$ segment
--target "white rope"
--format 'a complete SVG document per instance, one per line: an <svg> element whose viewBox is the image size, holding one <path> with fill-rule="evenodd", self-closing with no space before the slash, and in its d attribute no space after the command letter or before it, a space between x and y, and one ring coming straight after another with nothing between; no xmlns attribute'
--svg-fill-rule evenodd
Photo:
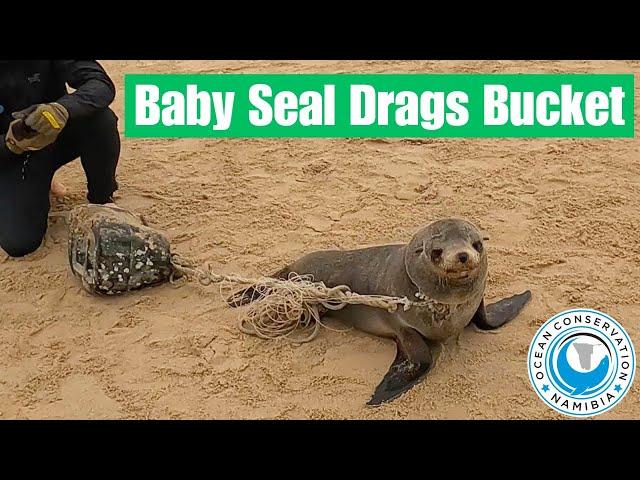
<svg viewBox="0 0 640 480"><path fill-rule="evenodd" d="M402 307L404 311L416 306L435 308L437 303L433 300L414 301L404 297L377 295L363 295L353 292L345 285L328 288L323 282L313 282L311 276L303 276L292 273L287 280L269 277L249 278L236 275L225 275L213 273L208 266L204 269L195 267L192 263L174 254L171 260L177 273L196 278L203 286L221 282L249 285L245 291L239 293L238 299L251 288L252 297L247 309L240 314L239 329L245 333L268 339L282 338L302 343L312 340L317 336L321 327L329 328L320 321L323 310L339 310L348 305L364 305L393 312ZM294 338L293 333L299 334Z"/></svg>

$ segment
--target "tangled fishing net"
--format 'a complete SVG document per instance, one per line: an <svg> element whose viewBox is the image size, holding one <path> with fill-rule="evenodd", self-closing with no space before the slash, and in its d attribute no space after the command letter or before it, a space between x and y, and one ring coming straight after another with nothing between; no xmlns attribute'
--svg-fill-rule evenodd
<svg viewBox="0 0 640 480"><path fill-rule="evenodd" d="M282 338L299 343L311 341L317 336L321 327L329 328L321 322L321 315L328 310L339 310L350 304L356 304L385 309L392 312L401 306L405 311L416 305L430 304L429 300L417 302L404 297L398 297L379 295L361 295L351 291L347 285L328 287L322 282L314 282L310 276L291 274L286 280L268 277L250 278L233 275L223 275L212 272L209 267L199 268L189 261L174 254L171 260L177 273L195 278L203 285L220 284L222 293L225 286L241 284L248 285L247 289L239 293L237 297L241 298L244 292L251 292L251 300L240 314L239 327L242 332L266 339Z"/></svg>

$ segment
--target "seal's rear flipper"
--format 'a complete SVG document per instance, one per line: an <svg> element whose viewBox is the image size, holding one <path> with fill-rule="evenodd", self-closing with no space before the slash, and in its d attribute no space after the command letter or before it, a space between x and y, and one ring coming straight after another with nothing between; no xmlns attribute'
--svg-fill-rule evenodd
<svg viewBox="0 0 640 480"><path fill-rule="evenodd" d="M270 293L269 289L262 287L259 292L254 284L253 285L236 292L226 299L227 304L232 307L240 307L261 299L268 295ZM286 267L271 275L270 276L271 278L286 279L290 273L289 269Z"/></svg>
<svg viewBox="0 0 640 480"><path fill-rule="evenodd" d="M531 292L528 290L522 293L499 301L485 307L483 300L471 321L479 328L485 330L490 330L498 328L515 318L528 302L531 298Z"/></svg>
<svg viewBox="0 0 640 480"><path fill-rule="evenodd" d="M264 292L260 293L256 290L254 286L250 286L250 287L240 290L228 297L226 301L229 306L234 307L238 307L246 305L260 299L264 297L268 292Z"/></svg>
<svg viewBox="0 0 640 480"><path fill-rule="evenodd" d="M380 384L377 387L372 397L366 405L377 406L394 399L410 389L422 379L428 372L433 364L431 350L424 338L414 330L406 329L396 338L397 350L396 358Z"/></svg>

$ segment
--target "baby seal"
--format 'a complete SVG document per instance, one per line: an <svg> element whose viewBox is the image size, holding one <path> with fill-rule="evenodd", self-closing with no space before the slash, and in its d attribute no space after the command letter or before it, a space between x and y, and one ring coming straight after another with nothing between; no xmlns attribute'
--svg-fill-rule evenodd
<svg viewBox="0 0 640 480"><path fill-rule="evenodd" d="M400 308L393 312L362 305L349 305L339 311L332 311L331 315L362 331L395 340L397 347L396 358L367 405L377 405L395 399L421 380L433 366L432 345L460 333L471 321L482 330L496 329L513 319L523 308L531 297L531 291L527 291L485 306L484 295L487 273L487 257L482 235L471 222L460 219L444 219L432 223L418 231L408 244L387 245L346 251L333 250L310 253L277 272L272 277L286 279L290 273L313 276L314 281L323 282L329 287L347 284L353 292L404 297L419 301L421 306L413 306L406 311ZM228 298L228 304L237 308L261 297L251 286Z"/></svg>

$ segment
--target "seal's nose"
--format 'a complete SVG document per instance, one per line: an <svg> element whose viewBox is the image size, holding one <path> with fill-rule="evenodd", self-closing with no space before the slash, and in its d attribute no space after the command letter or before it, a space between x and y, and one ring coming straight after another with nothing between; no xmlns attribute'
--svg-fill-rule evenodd
<svg viewBox="0 0 640 480"><path fill-rule="evenodd" d="M467 253L465 252L460 252L458 255L458 259L460 262L460 263L464 264L468 261L469 257Z"/></svg>

